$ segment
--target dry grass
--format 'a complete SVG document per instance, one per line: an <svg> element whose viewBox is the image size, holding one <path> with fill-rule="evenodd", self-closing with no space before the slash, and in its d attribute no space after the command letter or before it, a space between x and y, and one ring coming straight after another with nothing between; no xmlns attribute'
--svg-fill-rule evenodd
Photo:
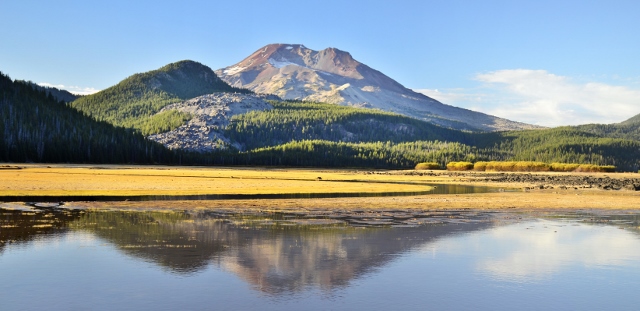
<svg viewBox="0 0 640 311"><path fill-rule="evenodd" d="M70 166L27 166L19 170L6 169L0 170L0 196L33 196L37 195L54 196L102 195L117 196L142 195L184 195L207 194L274 194L303 193L414 192L430 190L422 181L413 180L416 184L401 184L396 182L412 182L411 178L404 176L385 176L356 174L337 170L279 169L199 167L184 167L98 166L92 167Z"/></svg>

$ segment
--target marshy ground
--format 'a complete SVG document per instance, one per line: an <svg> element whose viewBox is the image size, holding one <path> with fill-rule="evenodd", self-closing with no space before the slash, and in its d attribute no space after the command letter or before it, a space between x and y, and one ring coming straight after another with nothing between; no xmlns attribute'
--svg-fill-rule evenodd
<svg viewBox="0 0 640 311"><path fill-rule="evenodd" d="M521 209L640 209L640 191L635 191L635 184L640 185L640 175L633 173L499 173L476 172L356 170L338 169L258 168L137 166L95 165L21 165L3 165L0 170L0 194L7 203L13 197L115 196L123 199L116 202L89 201L79 202L68 202L64 205L80 208L139 209L239 209L324 211L329 210L387 210L476 209L480 210ZM127 201L127 196L164 195L169 196L235 194L260 195L297 193L322 194L377 194L392 193L405 194L396 196L314 198L186 200L145 201ZM430 190L432 184L452 184L495 187L493 192L461 194L428 194L412 195Z"/></svg>

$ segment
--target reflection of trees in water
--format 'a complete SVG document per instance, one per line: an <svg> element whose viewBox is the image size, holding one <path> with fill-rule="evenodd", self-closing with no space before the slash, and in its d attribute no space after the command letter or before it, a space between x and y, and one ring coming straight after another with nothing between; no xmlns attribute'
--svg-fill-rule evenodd
<svg viewBox="0 0 640 311"><path fill-rule="evenodd" d="M284 225L280 222L271 222L261 217L257 221L245 218L225 220L179 213L151 212L147 213L133 212L96 212L86 214L71 226L90 231L114 244L126 254L152 262L178 273L187 273L199 271L212 263L232 272L251 284L257 289L267 293L278 294L298 291L317 286L325 290L346 286L351 280L386 264L401 254L439 237L458 231L468 231L488 227L489 223L462 225L441 225L413 228L357 228L345 226Z"/></svg>
<svg viewBox="0 0 640 311"><path fill-rule="evenodd" d="M196 219L188 214L175 212L123 212L92 212L73 223L72 227L83 230L87 230L113 243L126 254L152 262L178 273L189 273L198 271L206 267L214 256L220 253L238 241L237 232L227 230L228 225L219 220L211 219Z"/></svg>
<svg viewBox="0 0 640 311"><path fill-rule="evenodd" d="M82 212L67 210L35 210L31 211L11 210L0 209L0 253L4 252L4 247L9 244L17 244L29 242L39 237L61 234L68 231L67 227L70 222L78 218Z"/></svg>

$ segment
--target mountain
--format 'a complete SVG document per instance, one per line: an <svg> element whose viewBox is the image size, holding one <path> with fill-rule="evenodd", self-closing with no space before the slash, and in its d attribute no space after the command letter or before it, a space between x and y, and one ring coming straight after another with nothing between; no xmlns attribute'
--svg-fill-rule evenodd
<svg viewBox="0 0 640 311"><path fill-rule="evenodd" d="M157 114L164 106L203 95L218 92L232 92L249 93L250 91L232 87L220 79L209 67L193 61L186 60L167 65L159 69L130 76L116 85L97 93L79 98L71 103L71 106L99 120L103 120L115 125L136 129L145 135L159 133L171 130L181 125L190 118L187 114L170 111L161 114Z"/></svg>
<svg viewBox="0 0 640 311"><path fill-rule="evenodd" d="M0 74L0 162L116 163L148 163L218 165L269 165L383 168L412 168L416 163L430 161L446 164L451 161L517 160L614 165L622 171L637 171L640 165L640 142L601 136L584 132L572 127L538 130L506 132L472 133L443 128L424 121L383 111L317 103L280 101L275 98L248 94L214 93L167 106L165 110L182 112L194 117L172 134L178 150L171 151L133 131L90 118L71 108L62 101L58 101L49 93L25 82L13 81L8 77ZM206 151L202 153L184 152L186 150ZM217 148L220 144L237 148ZM197 137L193 144L189 140Z"/></svg>
<svg viewBox="0 0 640 311"><path fill-rule="evenodd" d="M64 101L57 101L49 90L36 87L31 83L23 81L13 81L7 76L0 73L0 162L46 162L69 163L136 163L141 164L178 162L176 154L157 143L146 140L143 136L121 128L116 128L110 124L96 121L67 106Z"/></svg>
<svg viewBox="0 0 640 311"><path fill-rule="evenodd" d="M538 127L443 104L425 95L412 91L380 72L356 60L347 52L332 48L315 51L298 44L271 44L260 49L237 64L217 70L218 76L234 87L246 88L258 93L274 94L284 99L291 99L379 109L397 113L424 120L455 129L488 131L531 129Z"/></svg>

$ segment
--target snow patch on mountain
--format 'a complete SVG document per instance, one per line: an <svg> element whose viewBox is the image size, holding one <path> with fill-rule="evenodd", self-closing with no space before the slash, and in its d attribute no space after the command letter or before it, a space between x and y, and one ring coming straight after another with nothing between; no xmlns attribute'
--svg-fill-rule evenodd
<svg viewBox="0 0 640 311"><path fill-rule="evenodd" d="M268 61L273 67L278 68L282 68L289 65L293 65L298 66L298 65L292 62L285 60L281 60L279 61L271 58L270 57Z"/></svg>
<svg viewBox="0 0 640 311"><path fill-rule="evenodd" d="M236 66L234 67L233 67L224 71L225 74L232 75L236 74L246 69L246 67Z"/></svg>

